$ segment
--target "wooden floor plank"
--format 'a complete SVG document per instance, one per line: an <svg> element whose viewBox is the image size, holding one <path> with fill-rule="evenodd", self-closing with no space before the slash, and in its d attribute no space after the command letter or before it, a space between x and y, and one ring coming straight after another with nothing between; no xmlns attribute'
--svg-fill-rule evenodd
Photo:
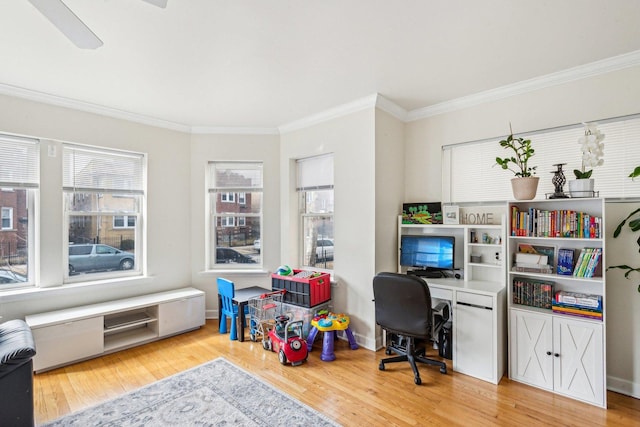
<svg viewBox="0 0 640 427"><path fill-rule="evenodd" d="M602 409L503 378L498 386L453 371L449 360L447 375L440 374L437 367L420 366L421 386L413 384L413 373L407 363L388 364L385 371L378 370L379 360L387 356L382 351L374 352L363 349L351 350L346 342L338 341L335 345L337 359L332 362L320 361L320 346L317 342L306 363L296 367L280 365L277 354L263 350L261 343L230 341L227 335L219 335L217 321L210 320L202 329L36 375L34 381L35 417L39 424L112 398L222 356L283 391L346 426L366 425L379 426L521 426L566 425L595 426L640 426L640 400L608 391L609 410Z"/></svg>

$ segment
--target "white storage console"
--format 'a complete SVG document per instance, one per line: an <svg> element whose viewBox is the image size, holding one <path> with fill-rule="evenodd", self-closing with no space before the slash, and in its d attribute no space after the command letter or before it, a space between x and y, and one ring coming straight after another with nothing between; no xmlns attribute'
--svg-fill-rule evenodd
<svg viewBox="0 0 640 427"><path fill-rule="evenodd" d="M25 316L26 323L31 327L36 346L37 353L33 360L35 372L39 372L156 340L198 328L205 324L205 293L192 287L175 290L55 311Z"/></svg>

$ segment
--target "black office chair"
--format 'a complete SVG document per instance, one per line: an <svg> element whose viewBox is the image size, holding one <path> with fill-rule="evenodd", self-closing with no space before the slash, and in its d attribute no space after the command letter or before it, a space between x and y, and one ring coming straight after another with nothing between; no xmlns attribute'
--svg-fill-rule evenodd
<svg viewBox="0 0 640 427"><path fill-rule="evenodd" d="M444 362L427 358L425 354L425 348L416 348L416 340L428 344L431 338L432 328L432 304L429 288L423 280L414 276L394 273L378 273L373 280L376 323L387 332L387 341L386 354L398 354L398 356L387 358L380 361L379 370L385 370L385 364L403 361L408 361L414 373L414 384L421 385L421 379L415 361L439 367L442 374L446 374L447 368Z"/></svg>

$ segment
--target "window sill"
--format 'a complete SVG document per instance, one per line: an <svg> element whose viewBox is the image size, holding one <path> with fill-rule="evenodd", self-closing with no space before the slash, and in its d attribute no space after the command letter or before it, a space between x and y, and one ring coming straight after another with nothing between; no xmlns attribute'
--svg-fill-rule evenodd
<svg viewBox="0 0 640 427"><path fill-rule="evenodd" d="M205 270L198 273L204 276L209 276L221 274L238 274L255 275L259 275L270 274L271 272L267 270L263 269L234 269L230 268L226 269Z"/></svg>
<svg viewBox="0 0 640 427"><path fill-rule="evenodd" d="M97 287L105 287L112 288L115 286L120 286L143 285L151 282L153 278L149 276L138 276L134 277L122 278L104 280L89 281L80 283L71 283L62 285L45 287L34 287L14 289L4 291L0 291L0 301L7 302L25 300L35 297L63 296L66 294L73 294L79 290L94 289Z"/></svg>

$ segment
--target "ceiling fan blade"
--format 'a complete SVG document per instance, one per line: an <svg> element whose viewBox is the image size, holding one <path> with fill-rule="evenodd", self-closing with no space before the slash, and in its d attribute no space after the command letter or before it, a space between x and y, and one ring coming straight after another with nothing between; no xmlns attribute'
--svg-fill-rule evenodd
<svg viewBox="0 0 640 427"><path fill-rule="evenodd" d="M104 44L61 0L29 0L30 3L37 9L55 26L70 40L78 47L84 49L96 49Z"/></svg>
<svg viewBox="0 0 640 427"><path fill-rule="evenodd" d="M166 8L168 0L142 0L153 5L157 6L161 8Z"/></svg>

